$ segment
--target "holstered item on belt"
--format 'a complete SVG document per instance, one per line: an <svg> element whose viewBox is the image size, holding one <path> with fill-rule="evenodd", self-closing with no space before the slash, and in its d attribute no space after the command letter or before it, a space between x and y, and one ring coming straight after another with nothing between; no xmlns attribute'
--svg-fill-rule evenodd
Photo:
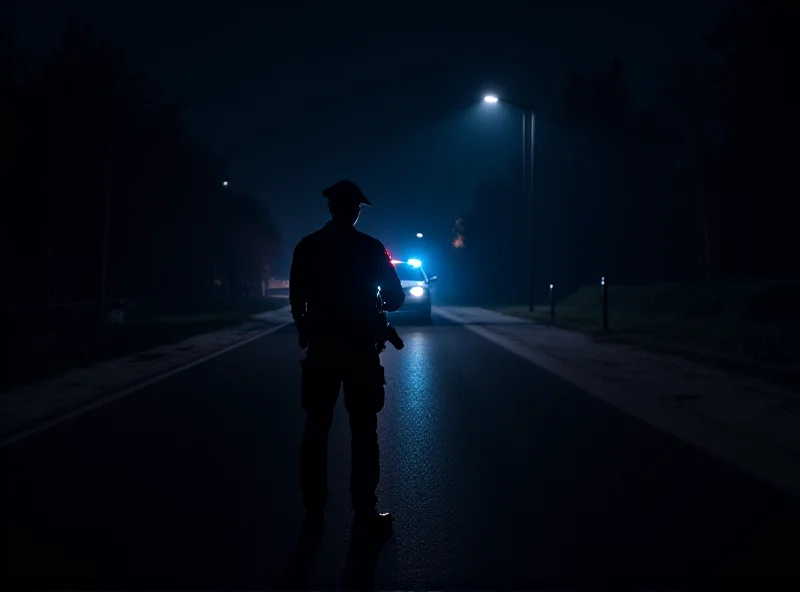
<svg viewBox="0 0 800 592"><path fill-rule="evenodd" d="M376 383L382 385L386 385L385 369L382 365L378 364L375 370L376 374Z"/></svg>
<svg viewBox="0 0 800 592"><path fill-rule="evenodd" d="M369 373L369 378L365 379L366 386L365 390L368 395L370 410L376 413L380 412L385 406L386 385L385 370L381 364L377 364L369 369L364 370Z"/></svg>

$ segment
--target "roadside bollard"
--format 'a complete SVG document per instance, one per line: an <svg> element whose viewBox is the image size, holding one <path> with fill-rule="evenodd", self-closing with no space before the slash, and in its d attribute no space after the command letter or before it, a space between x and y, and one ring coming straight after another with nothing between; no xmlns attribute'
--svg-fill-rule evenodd
<svg viewBox="0 0 800 592"><path fill-rule="evenodd" d="M550 283L550 315L551 323L555 323L555 316L554 293L554 285Z"/></svg>
<svg viewBox="0 0 800 592"><path fill-rule="evenodd" d="M608 330L608 295L607 284L604 276L601 277L602 295L602 306L603 326L603 330L606 331Z"/></svg>

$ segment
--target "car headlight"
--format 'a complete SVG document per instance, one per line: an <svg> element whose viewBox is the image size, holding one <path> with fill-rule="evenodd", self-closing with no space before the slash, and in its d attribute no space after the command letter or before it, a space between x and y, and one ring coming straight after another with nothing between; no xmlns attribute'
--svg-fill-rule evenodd
<svg viewBox="0 0 800 592"><path fill-rule="evenodd" d="M422 297L424 294L424 289L421 287L417 286L410 288L409 292L412 296L417 297Z"/></svg>

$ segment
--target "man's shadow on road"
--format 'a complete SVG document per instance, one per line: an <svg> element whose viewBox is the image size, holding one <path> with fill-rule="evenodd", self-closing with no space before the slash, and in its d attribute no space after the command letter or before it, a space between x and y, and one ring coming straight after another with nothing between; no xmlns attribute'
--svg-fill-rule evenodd
<svg viewBox="0 0 800 592"><path fill-rule="evenodd" d="M292 555L290 558L283 580L281 587L288 590L303 590L307 589L309 575L314 563L322 538L322 532L310 532L304 528L301 532Z"/></svg>
<svg viewBox="0 0 800 592"><path fill-rule="evenodd" d="M342 589L349 590L374 590L377 567L384 544L389 540L390 536L377 537L352 529L351 537L346 560L342 585Z"/></svg>
<svg viewBox="0 0 800 592"><path fill-rule="evenodd" d="M346 590L374 590L375 577L380 554L385 543L390 537L377 538L361 532L354 528L351 532L350 543L346 558L342 588ZM322 539L322 533L314 533L303 530L300 535L286 570L281 587L287 590L307 590L309 577Z"/></svg>

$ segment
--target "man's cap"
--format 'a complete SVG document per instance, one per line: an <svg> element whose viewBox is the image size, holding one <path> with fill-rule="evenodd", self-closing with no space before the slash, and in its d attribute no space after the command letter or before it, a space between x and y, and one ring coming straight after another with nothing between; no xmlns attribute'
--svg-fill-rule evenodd
<svg viewBox="0 0 800 592"><path fill-rule="evenodd" d="M356 205L372 205L370 201L366 198L357 185L351 181L347 180L342 180L323 190L322 193L327 199L333 201L350 202Z"/></svg>

